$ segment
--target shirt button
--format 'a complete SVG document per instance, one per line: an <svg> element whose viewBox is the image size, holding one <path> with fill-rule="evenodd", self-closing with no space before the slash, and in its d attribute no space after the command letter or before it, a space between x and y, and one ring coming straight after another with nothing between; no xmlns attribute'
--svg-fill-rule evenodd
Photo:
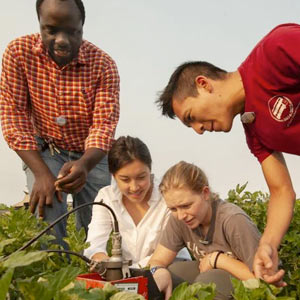
<svg viewBox="0 0 300 300"><path fill-rule="evenodd" d="M67 122L66 117L62 116L60 116L56 118L56 123L60 126L64 126L66 123Z"/></svg>

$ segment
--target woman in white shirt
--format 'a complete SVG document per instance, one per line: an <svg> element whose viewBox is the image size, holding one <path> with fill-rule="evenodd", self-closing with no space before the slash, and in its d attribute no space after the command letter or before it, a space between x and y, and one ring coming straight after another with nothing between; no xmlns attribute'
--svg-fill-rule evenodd
<svg viewBox="0 0 300 300"><path fill-rule="evenodd" d="M170 214L158 188L158 184L151 172L151 167L152 161L150 153L147 147L140 139L127 136L122 136L116 140L108 154L108 159L109 169L114 178L111 185L100 189L95 201L103 200L103 202L111 207L114 211L118 220L120 233L122 237L122 249L124 259L132 261L134 267L140 266L144 268L147 264L159 241L161 233L165 226ZM108 209L102 206L93 206L93 213L91 222L89 226L87 241L90 242L90 247L85 250L85 255L94 260L99 261L109 258L106 251L106 245L112 230L112 219Z"/></svg>

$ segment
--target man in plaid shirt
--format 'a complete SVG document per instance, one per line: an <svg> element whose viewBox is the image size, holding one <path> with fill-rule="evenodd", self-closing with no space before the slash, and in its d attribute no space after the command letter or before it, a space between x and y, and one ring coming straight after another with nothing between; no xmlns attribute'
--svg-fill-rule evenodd
<svg viewBox="0 0 300 300"><path fill-rule="evenodd" d="M74 206L93 201L99 189L111 183L107 163L106 152L110 149L119 116L119 75L114 61L104 52L89 42L82 39L82 30L85 19L85 10L81 0L37 0L36 5L41 34L33 34L18 38L9 44L3 56L2 66L0 106L3 135L8 144L23 160L30 194L30 209L49 223L67 211L66 197L72 193ZM77 226L87 229L91 218L91 206L77 212ZM65 234L65 222L60 222L55 229L59 241Z"/></svg>

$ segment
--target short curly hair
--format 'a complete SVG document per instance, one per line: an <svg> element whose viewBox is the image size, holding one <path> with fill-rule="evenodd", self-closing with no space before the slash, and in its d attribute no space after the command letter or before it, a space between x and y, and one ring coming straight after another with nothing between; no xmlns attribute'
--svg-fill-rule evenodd
<svg viewBox="0 0 300 300"><path fill-rule="evenodd" d="M84 24L85 20L85 9L82 1L80 0L73 0L77 6L80 12L82 21L82 25ZM36 3L36 10L38 17L39 19L40 17L40 7L44 0L37 0ZM68 1L66 0L60 0L63 1Z"/></svg>

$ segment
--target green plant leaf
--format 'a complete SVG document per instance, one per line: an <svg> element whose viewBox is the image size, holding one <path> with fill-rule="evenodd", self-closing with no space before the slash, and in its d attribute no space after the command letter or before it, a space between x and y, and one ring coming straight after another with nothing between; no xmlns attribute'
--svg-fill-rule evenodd
<svg viewBox="0 0 300 300"><path fill-rule="evenodd" d="M260 283L259 279L249 279L245 281L243 281L243 283L244 287L250 289L254 289L259 288L260 284Z"/></svg>
<svg viewBox="0 0 300 300"><path fill-rule="evenodd" d="M38 251L29 252L27 253L23 251L19 251L19 252L14 253L7 259L3 262L3 267L8 268L14 268L23 266L27 266L35 262L40 261L47 257L48 254L44 252Z"/></svg>
<svg viewBox="0 0 300 300"><path fill-rule="evenodd" d="M95 288L87 290L85 287L85 283L83 282L75 281L74 283L74 287L63 292L59 293L60 294L53 299L56 300L70 300L68 299L75 300L106 300L105 293L103 289L97 288Z"/></svg>
<svg viewBox="0 0 300 300"><path fill-rule="evenodd" d="M188 286L188 284L189 283L185 282L179 285L174 289L171 298L170 296L170 300L183 299L185 292Z"/></svg>
<svg viewBox="0 0 300 300"><path fill-rule="evenodd" d="M5 247L6 246L11 244L15 242L15 240L17 239L14 238L10 239L2 240L0 243L0 253L2 253Z"/></svg>
<svg viewBox="0 0 300 300"><path fill-rule="evenodd" d="M233 295L234 299L239 300L269 300L282 299L282 297L275 297L281 292L282 288L277 288L262 281L257 279L252 279L245 281L240 281L234 278L231 279L234 289L234 291ZM296 298L292 297L287 297L286 300L296 300Z"/></svg>
<svg viewBox="0 0 300 300"><path fill-rule="evenodd" d="M52 300L53 297L55 292L48 289L45 285L40 282L35 281L32 279L27 279L26 281L22 281L17 283L18 288L21 293L23 299L30 300L36 300L40 299L47 300Z"/></svg>
<svg viewBox="0 0 300 300"><path fill-rule="evenodd" d="M11 282L13 276L14 270L15 269L8 269L6 273L0 278L0 300L5 300L8 292L9 286Z"/></svg>
<svg viewBox="0 0 300 300"><path fill-rule="evenodd" d="M195 300L199 299L204 300L213 300L215 296L215 291L216 287L214 283L210 284L195 283L191 285L187 285L189 284L185 282L176 287L176 288L173 292L171 297L170 300Z"/></svg>
<svg viewBox="0 0 300 300"><path fill-rule="evenodd" d="M59 291L65 287L75 279L77 275L81 274L81 269L76 267L69 266L64 268L53 274L49 274L49 275L45 277L48 283L47 286L52 290Z"/></svg>
<svg viewBox="0 0 300 300"><path fill-rule="evenodd" d="M26 279L22 281L18 280L18 286L25 300L26 299L36 299L51 300L55 297L60 297L61 290L65 287L76 278L76 276L80 273L80 269L75 267L69 266L58 271L53 274L49 274L46 276L42 277L41 276L37 282L34 278Z"/></svg>
<svg viewBox="0 0 300 300"><path fill-rule="evenodd" d="M141 295L130 292L123 291L115 294L111 297L108 299L113 300L144 300L146 299L142 296Z"/></svg>

